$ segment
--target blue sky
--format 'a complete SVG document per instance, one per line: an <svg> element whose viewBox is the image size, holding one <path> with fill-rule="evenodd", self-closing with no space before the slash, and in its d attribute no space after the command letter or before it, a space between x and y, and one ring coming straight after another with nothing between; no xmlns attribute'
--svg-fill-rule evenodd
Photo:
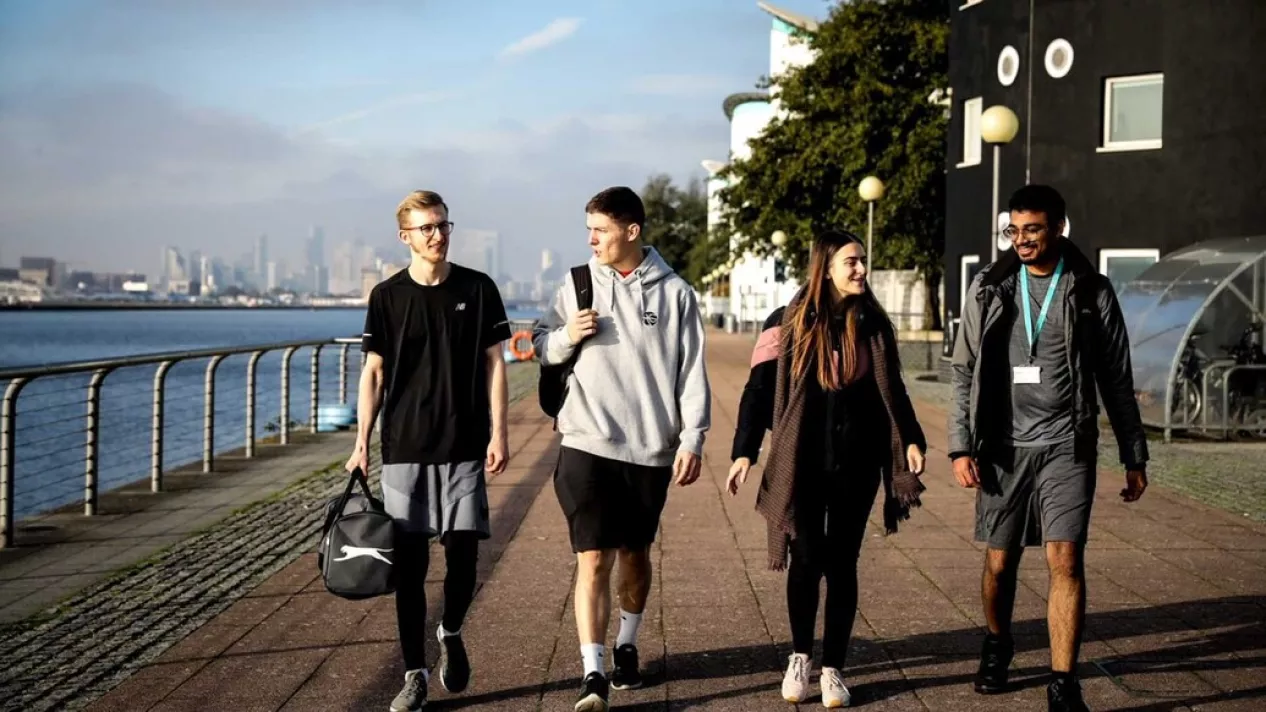
<svg viewBox="0 0 1266 712"><path fill-rule="evenodd" d="M729 130L720 105L726 94L749 89L768 69L770 18L751 0L602 0L553 2L342 0L0 0L0 265L15 265L20 254L48 254L83 268L156 271L161 246L169 244L232 259L249 250L256 234L267 233L279 257L297 259L309 224L323 224L330 244L358 238L375 245L392 245L394 204L411 188L431 188L444 194L460 227L500 230L512 275L529 277L543 247L557 249L567 261L585 257L582 205L591 194L613 183L640 187L651 172L668 172L680 180L702 175L699 160L726 157ZM829 8L824 0L780 0L779 6L821 19Z"/></svg>

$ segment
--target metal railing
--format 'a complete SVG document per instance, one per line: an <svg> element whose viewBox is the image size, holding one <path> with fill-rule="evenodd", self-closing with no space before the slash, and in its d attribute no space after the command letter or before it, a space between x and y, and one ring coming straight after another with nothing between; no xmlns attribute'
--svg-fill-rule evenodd
<svg viewBox="0 0 1266 712"><path fill-rule="evenodd" d="M173 466L201 464L201 472L212 472L229 432L216 429L239 413L244 421L240 434L242 457L258 457L261 361L280 351L275 425L271 420L261 428L266 432L275 431L278 444L290 445L292 431L303 426L318 433L322 400L322 349L337 346L337 391L329 398L342 405L348 402L349 350L358 338L328 340L287 342L235 348L184 351L45 366L0 370L4 393L0 408L0 548L13 546L17 519L82 501L84 516L96 515L103 485L107 489L148 479L150 492L163 491L165 473ZM292 381L293 357L302 349L310 349L307 387L308 415L307 423L296 423L291 416L296 389ZM56 480L59 472L77 469L80 460L57 461L57 454L82 452L82 497L74 497L76 476ZM17 482L29 478L32 491L48 495L19 511L16 506ZM103 396L109 387L122 388L135 386L131 405L126 395L112 394L123 405L103 410ZM235 373L223 377L227 358L249 354L240 377ZM246 397L227 408L219 405L234 400L228 390L244 387ZM153 377L126 378L122 375L153 365ZM184 457L168 448L182 439L191 446ZM148 446L148 456L129 460L124 454ZM82 438L80 444L58 448L53 442ZM200 374L182 366L205 360ZM83 399L58 400L58 396L82 392ZM185 421L172 421L181 414ZM19 473L20 464L29 472ZM103 453L110 461L103 465Z"/></svg>

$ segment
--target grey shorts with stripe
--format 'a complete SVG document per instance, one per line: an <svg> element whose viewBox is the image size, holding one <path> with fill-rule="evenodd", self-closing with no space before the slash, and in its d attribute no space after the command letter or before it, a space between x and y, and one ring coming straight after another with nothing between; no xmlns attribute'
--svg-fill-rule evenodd
<svg viewBox="0 0 1266 712"><path fill-rule="evenodd" d="M432 536L441 536L453 531L476 531L484 538L490 537L489 506L483 461L457 463L437 464L383 464L381 477L384 505L387 513L406 531L424 532Z"/></svg>
<svg viewBox="0 0 1266 712"><path fill-rule="evenodd" d="M1074 441L1035 447L1003 447L978 461L981 486L977 493L975 539L987 543L992 549L1011 550L1024 546L1038 546L1048 542L1068 541L1086 543L1096 483L1096 462L1076 459Z"/></svg>

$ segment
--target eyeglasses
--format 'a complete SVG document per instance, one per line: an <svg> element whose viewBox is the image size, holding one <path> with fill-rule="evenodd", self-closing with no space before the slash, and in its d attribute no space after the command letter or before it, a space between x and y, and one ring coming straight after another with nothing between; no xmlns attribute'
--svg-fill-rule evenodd
<svg viewBox="0 0 1266 712"><path fill-rule="evenodd" d="M424 237L432 237L437 229L442 235L446 236L450 235L454 227L454 223L450 221L445 221L435 224L426 224L419 226L404 228L405 231L419 230Z"/></svg>
<svg viewBox="0 0 1266 712"><path fill-rule="evenodd" d="M1009 226L1003 230L1002 234L1007 238L1014 241L1022 234L1026 237L1033 238L1038 236L1047 230L1047 226L1035 224L1024 225L1023 231L1013 225Z"/></svg>

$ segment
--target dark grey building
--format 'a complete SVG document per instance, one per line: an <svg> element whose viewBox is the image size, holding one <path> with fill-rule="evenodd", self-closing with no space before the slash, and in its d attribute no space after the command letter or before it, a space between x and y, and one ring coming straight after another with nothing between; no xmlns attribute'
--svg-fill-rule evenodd
<svg viewBox="0 0 1266 712"><path fill-rule="evenodd" d="M1069 235L1117 284L1126 281L1170 251L1210 238L1266 234L1266 0L966 0L951 0L950 76L952 104L948 152L945 303L947 311L958 317L965 283L990 260L992 147L980 140L980 111L998 103L1011 108L1021 120L1019 134L1001 150L1000 212L1012 190L1029 182L1054 185L1068 201Z"/></svg>

